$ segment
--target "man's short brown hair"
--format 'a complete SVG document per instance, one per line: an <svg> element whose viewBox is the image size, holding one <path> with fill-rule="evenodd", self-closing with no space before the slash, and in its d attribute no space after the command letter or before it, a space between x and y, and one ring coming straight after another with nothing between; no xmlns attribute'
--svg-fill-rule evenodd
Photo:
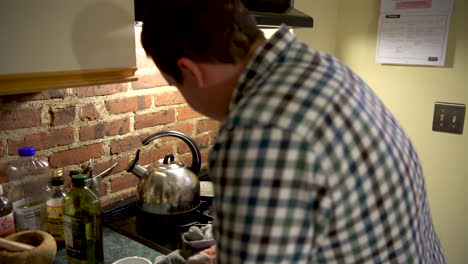
<svg viewBox="0 0 468 264"><path fill-rule="evenodd" d="M143 28L141 37L142 43L147 55L151 57L159 69L172 77L178 82L182 82L181 72L177 66L177 60L182 57L187 57L197 62L212 63L233 63L247 56L251 46L262 33L258 28L253 18L239 0L145 0L144 5L145 13L143 19Z"/></svg>

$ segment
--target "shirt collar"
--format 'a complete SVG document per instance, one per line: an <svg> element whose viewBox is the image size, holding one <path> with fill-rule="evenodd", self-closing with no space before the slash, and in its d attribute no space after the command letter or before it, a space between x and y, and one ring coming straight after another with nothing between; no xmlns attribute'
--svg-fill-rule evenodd
<svg viewBox="0 0 468 264"><path fill-rule="evenodd" d="M273 36L257 49L247 65L246 68L240 77L237 85L234 90L229 109L232 110L249 91L256 86L257 82L274 69L278 61L284 58L284 54L288 48L296 38L289 30L286 25L282 25Z"/></svg>

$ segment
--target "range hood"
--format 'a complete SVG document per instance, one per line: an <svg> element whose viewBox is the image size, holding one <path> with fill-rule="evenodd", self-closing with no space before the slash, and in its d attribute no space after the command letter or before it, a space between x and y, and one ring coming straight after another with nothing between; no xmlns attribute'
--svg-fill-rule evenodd
<svg viewBox="0 0 468 264"><path fill-rule="evenodd" d="M302 28L312 28L314 23L313 18L294 8L291 0L241 0L256 20L258 25L263 28L271 28L278 27L282 24L285 24L290 27L295 28L301 27ZM135 10L135 22L141 22L143 14L142 5L142 0L134 0Z"/></svg>
<svg viewBox="0 0 468 264"><path fill-rule="evenodd" d="M281 13L266 12L250 11L250 12L256 20L257 24L261 27L277 27L281 25L281 24L285 24L290 27L295 28L299 27L306 28L313 28L313 18L307 15L292 7L287 10Z"/></svg>

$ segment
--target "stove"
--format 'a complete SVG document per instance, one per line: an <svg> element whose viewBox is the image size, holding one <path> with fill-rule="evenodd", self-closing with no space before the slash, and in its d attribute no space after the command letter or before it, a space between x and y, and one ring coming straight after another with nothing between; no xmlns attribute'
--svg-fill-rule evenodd
<svg viewBox="0 0 468 264"><path fill-rule="evenodd" d="M212 197L201 197L201 204L195 209L184 213L172 215L157 215L145 212L139 209L136 205L136 197L134 196L109 205L103 208L103 224L110 229L141 243L163 254L168 254L173 251L182 248L181 235L189 230L190 226L196 225L200 227L210 223L213 219L211 212Z"/></svg>

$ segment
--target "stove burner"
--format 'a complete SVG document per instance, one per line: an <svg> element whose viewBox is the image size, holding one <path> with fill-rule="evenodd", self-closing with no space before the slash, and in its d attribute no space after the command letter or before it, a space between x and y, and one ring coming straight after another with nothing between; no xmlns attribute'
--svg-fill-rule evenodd
<svg viewBox="0 0 468 264"><path fill-rule="evenodd" d="M103 208L103 215L104 225L113 230L119 233L139 242L164 254L167 254L182 247L181 236L183 233L188 231L192 225L202 226L211 222L213 218L210 214L210 209L212 198L208 197L201 197L201 203L199 207L186 213L171 215L158 215L145 212L141 210L136 206L135 197L131 197L112 205L112 208L106 207Z"/></svg>

